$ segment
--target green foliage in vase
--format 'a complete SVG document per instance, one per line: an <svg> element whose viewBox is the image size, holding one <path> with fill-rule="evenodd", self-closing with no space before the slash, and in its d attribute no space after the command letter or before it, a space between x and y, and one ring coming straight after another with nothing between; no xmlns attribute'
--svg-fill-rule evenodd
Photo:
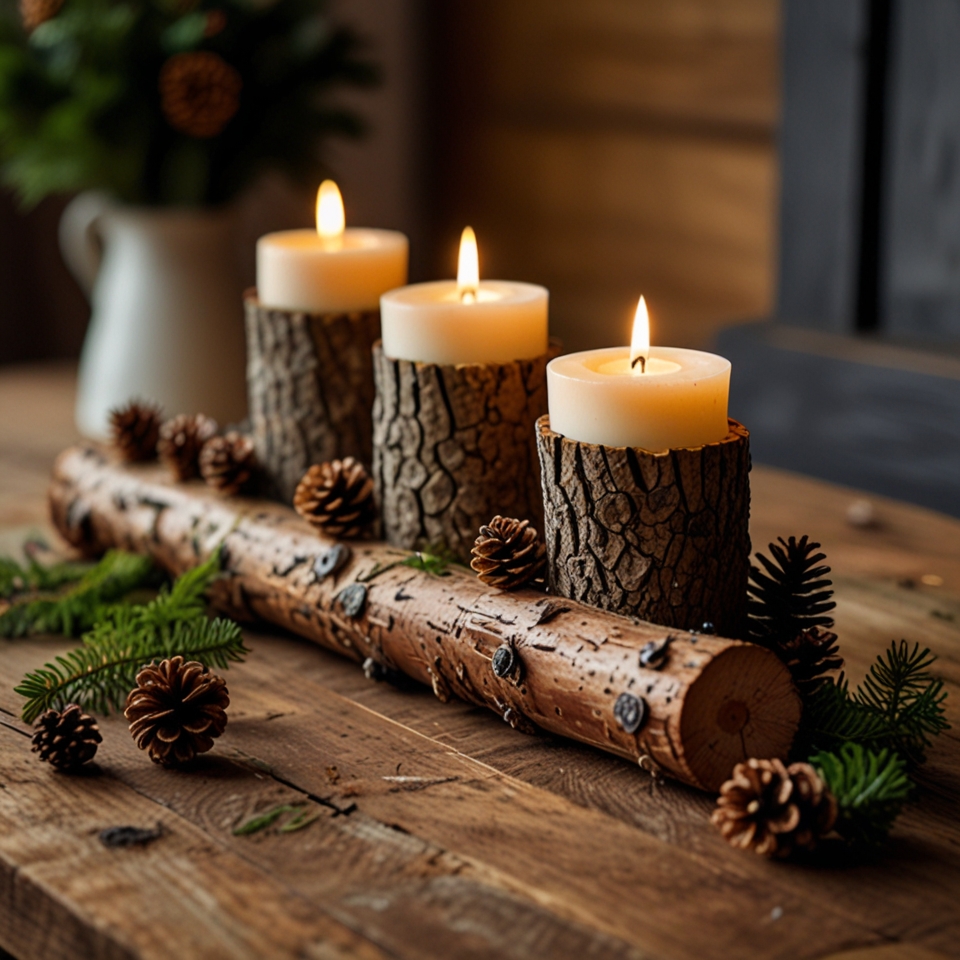
<svg viewBox="0 0 960 960"><path fill-rule="evenodd" d="M319 148L327 135L362 133L360 118L332 104L330 93L345 85L369 85L377 80L377 69L363 57L355 34L330 22L323 0L19 0L0 0L0 160L3 177L29 206L50 193L100 188L131 204L190 205L225 203L264 169L280 169L304 183L316 185L325 172Z"/></svg>
<svg viewBox="0 0 960 960"><path fill-rule="evenodd" d="M21 715L26 722L33 722L44 710L73 702L90 711L104 713L122 707L140 669L149 663L177 655L211 666L225 668L233 661L241 661L246 653L239 625L227 619L207 619L203 597L219 572L220 556L218 550L207 561L179 577L168 590L162 590L156 598L144 604L120 604L101 608L97 623L84 635L82 646L28 674L14 690L27 699Z"/></svg>
<svg viewBox="0 0 960 960"><path fill-rule="evenodd" d="M856 743L845 743L835 752L820 752L809 760L819 772L837 802L838 813L835 829L846 841L859 846L876 846L887 836L904 803L910 797L913 787L907 773L906 762L894 751L886 749L872 751Z"/></svg>
<svg viewBox="0 0 960 960"><path fill-rule="evenodd" d="M0 637L14 637L50 633L75 636L91 628L108 609L129 593L153 580L156 572L151 558L120 551L111 551L63 592L31 594L13 602L0 616ZM61 570L59 575L66 576L66 571Z"/></svg>

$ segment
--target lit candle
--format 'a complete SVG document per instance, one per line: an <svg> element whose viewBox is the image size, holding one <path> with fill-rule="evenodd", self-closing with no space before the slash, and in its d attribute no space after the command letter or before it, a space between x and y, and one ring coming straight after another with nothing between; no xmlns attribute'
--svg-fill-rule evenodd
<svg viewBox="0 0 960 960"><path fill-rule="evenodd" d="M540 286L520 282L479 279L478 251L474 231L467 226L461 237L457 279L417 284L390 291L381 297L381 319L383 352L388 358L438 364L479 363L506 363L543 356L548 350L548 291Z"/></svg>
<svg viewBox="0 0 960 960"><path fill-rule="evenodd" d="M699 446L723 440L728 434L727 407L731 364L727 359L708 353L689 349L650 346L648 312L642 296L636 311L631 346L588 351L557 357L547 367L548 399L551 430L573 440L613 447L635 447L653 451Z"/></svg>
<svg viewBox="0 0 960 960"><path fill-rule="evenodd" d="M408 244L406 236L396 231L355 228L346 229L342 199L336 184L327 179L318 190L316 213L316 230L293 230L267 234L259 239L257 245L257 290L260 303L267 307L312 313L334 313L373 310L377 308L381 294L405 283L407 278Z"/></svg>

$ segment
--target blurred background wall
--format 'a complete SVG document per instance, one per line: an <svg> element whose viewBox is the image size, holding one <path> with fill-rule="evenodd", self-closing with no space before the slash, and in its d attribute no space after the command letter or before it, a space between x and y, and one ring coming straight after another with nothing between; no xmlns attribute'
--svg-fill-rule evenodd
<svg viewBox="0 0 960 960"><path fill-rule="evenodd" d="M404 229L412 239L412 279L453 275L459 230L468 222L478 230L483 275L540 282L551 289L552 328L571 349L624 342L638 294L646 292L658 341L680 345L704 345L720 325L767 314L773 302L776 229L779 5L775 0L369 0L332 0L331 13L364 33L385 74L381 89L349 95L369 120L370 134L360 143L337 143L329 152L331 170L343 187L349 222ZM82 296L58 259L55 233L61 202L48 201L24 218L5 194L0 200L0 363L78 353L87 313ZM264 230L310 222L313 200L268 182L247 202L240 256L251 277L253 239Z"/></svg>

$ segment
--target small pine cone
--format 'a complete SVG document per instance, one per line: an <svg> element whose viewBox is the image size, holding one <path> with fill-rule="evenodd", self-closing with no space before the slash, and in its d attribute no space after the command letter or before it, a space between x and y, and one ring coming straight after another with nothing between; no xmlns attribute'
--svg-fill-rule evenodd
<svg viewBox="0 0 960 960"><path fill-rule="evenodd" d="M63 6L64 0L20 0L19 7L24 28L28 31L32 31L45 22L53 18Z"/></svg>
<svg viewBox="0 0 960 960"><path fill-rule="evenodd" d="M787 857L795 848L812 849L820 838L831 830L836 820L837 812L836 800L814 768L806 763L795 763L787 767L778 759L762 760L752 758L735 766L732 777L722 785L712 820L731 845L770 857Z"/></svg>
<svg viewBox="0 0 960 960"><path fill-rule="evenodd" d="M473 548L471 566L484 583L506 590L514 589L542 577L545 564L545 549L535 528L527 521L505 518L498 515L481 528Z"/></svg>
<svg viewBox="0 0 960 960"><path fill-rule="evenodd" d="M256 463L253 441L247 436L232 431L222 436L215 436L205 443L200 453L199 464L201 475L209 485L228 495L237 495L250 483Z"/></svg>
<svg viewBox="0 0 960 960"><path fill-rule="evenodd" d="M162 112L171 127L191 137L210 138L218 135L237 112L242 82L240 74L217 54L210 51L192 51L174 55L165 62L159 74L159 86Z"/></svg>
<svg viewBox="0 0 960 960"><path fill-rule="evenodd" d="M840 669L843 665L843 659L838 654L837 635L821 627L815 626L802 631L790 642L777 644L774 649L790 670L797 687L802 696L807 697L815 692L824 682L828 672Z"/></svg>
<svg viewBox="0 0 960 960"><path fill-rule="evenodd" d="M376 519L373 481L363 465L353 457L347 457L342 460L335 460L311 466L298 485L294 494L293 505L298 514L324 533L338 539L355 539L364 535Z"/></svg>
<svg viewBox="0 0 960 960"><path fill-rule="evenodd" d="M36 731L32 739L32 751L38 753L40 760L49 762L60 770L75 771L94 757L102 740L97 723L91 716L85 714L77 704L69 704L61 711L50 709L43 713L36 722Z"/></svg>
<svg viewBox="0 0 960 960"><path fill-rule="evenodd" d="M161 460L168 465L177 480L183 483L200 475L199 461L200 453L205 443L216 435L218 427L216 421L202 414L195 415L181 415L163 423L159 436L158 450Z"/></svg>
<svg viewBox="0 0 960 960"><path fill-rule="evenodd" d="M136 678L137 686L128 696L124 714L130 725L130 731L139 748L147 751L153 761L164 766L175 766L193 759L196 754L212 749L214 739L223 734L227 721L226 708L230 702L225 681L198 662L185 662L181 656L175 656L156 665L152 664L140 670Z"/></svg>
<svg viewBox="0 0 960 960"><path fill-rule="evenodd" d="M128 462L148 461L156 458L161 422L161 413L159 407L153 404L135 400L122 407L113 409L110 413L110 419L113 443L124 460Z"/></svg>

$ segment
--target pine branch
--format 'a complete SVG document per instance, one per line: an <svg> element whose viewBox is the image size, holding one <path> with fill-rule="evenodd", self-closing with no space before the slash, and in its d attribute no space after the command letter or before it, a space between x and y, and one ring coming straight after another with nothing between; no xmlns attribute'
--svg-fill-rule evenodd
<svg viewBox="0 0 960 960"><path fill-rule="evenodd" d="M772 560L760 553L755 554L760 566L752 566L748 591L749 639L768 647L790 642L803 631L816 627L831 627L834 619L827 614L837 606L832 600L832 581L827 578L831 568L820 563L827 557L819 549L821 545L805 536L798 540L791 536L788 541L778 538L779 544L769 544Z"/></svg>
<svg viewBox="0 0 960 960"><path fill-rule="evenodd" d="M37 591L54 591L79 580L92 569L92 564L84 562L66 561L46 566L40 563L32 556L28 555L27 562L24 566L11 557L0 557L0 598L9 599L21 594Z"/></svg>
<svg viewBox="0 0 960 960"><path fill-rule="evenodd" d="M227 668L230 662L242 661L246 653L240 628L234 621L219 619L176 623L169 631L136 631L137 609L120 609L114 612L112 621L98 625L89 642L26 676L14 691L28 699L22 710L22 719L30 724L46 709L76 702L85 710L105 714L122 707L140 669L147 664L177 655L212 667Z"/></svg>
<svg viewBox="0 0 960 960"><path fill-rule="evenodd" d="M852 695L842 674L837 682L828 682L812 695L806 704L801 736L807 752L818 750L835 750L850 741L872 750L890 749L912 765L922 763L931 738L950 727L944 716L945 693L942 681L933 677L928 669L936 659L930 652L915 645L912 652L905 640L898 645L892 642L885 658L879 657L862 684Z"/></svg>
<svg viewBox="0 0 960 960"><path fill-rule="evenodd" d="M148 582L155 570L151 558L119 551L110 551L72 587L62 593L26 598L13 604L0 615L0 637L19 637L33 634L52 633L74 636L88 629L101 618L106 608L133 590Z"/></svg>
<svg viewBox="0 0 960 960"><path fill-rule="evenodd" d="M855 743L846 743L836 752L821 752L809 760L818 770L837 801L838 815L835 828L848 842L868 846L876 845L884 839L912 791L912 784L907 774L905 761L891 750L871 751Z"/></svg>

